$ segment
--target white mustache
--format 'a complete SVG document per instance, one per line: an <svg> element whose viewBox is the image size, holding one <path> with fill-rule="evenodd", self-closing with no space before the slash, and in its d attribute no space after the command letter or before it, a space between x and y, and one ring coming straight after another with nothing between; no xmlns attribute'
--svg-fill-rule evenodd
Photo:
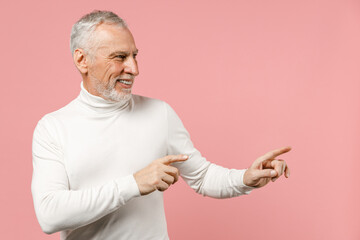
<svg viewBox="0 0 360 240"><path fill-rule="evenodd" d="M114 81L121 80L134 80L135 76L131 75L122 75L124 76L119 76L114 79Z"/></svg>

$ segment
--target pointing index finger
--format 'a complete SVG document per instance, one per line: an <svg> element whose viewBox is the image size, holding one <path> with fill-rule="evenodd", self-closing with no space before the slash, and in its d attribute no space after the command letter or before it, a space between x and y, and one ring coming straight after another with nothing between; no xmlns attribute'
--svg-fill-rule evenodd
<svg viewBox="0 0 360 240"><path fill-rule="evenodd" d="M258 158L257 161L259 163L260 163L266 160L272 159L278 156L291 150L291 148L292 147L288 146L286 147L285 147L273 150Z"/></svg>
<svg viewBox="0 0 360 240"><path fill-rule="evenodd" d="M187 160L188 158L188 156L186 155L169 155L161 159L161 162L164 164L168 165L175 162L182 162Z"/></svg>

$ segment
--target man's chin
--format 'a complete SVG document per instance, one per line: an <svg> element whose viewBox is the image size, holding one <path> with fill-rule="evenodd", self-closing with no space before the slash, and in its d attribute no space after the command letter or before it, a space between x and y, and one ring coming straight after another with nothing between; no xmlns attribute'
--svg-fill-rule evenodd
<svg viewBox="0 0 360 240"><path fill-rule="evenodd" d="M129 89L122 89L120 90L116 89L116 94L119 98L123 98L126 99L131 97L131 88Z"/></svg>
<svg viewBox="0 0 360 240"><path fill-rule="evenodd" d="M130 91L119 90L121 91L116 90L111 92L110 96L108 97L113 101L119 102L121 101L125 102L129 100L130 100L131 96L132 96L131 91L131 89L128 90Z"/></svg>

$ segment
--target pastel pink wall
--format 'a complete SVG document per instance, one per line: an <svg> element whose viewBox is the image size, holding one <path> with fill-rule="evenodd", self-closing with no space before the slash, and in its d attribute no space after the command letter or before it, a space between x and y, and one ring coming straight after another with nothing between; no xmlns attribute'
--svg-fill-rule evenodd
<svg viewBox="0 0 360 240"><path fill-rule="evenodd" d="M177 111L190 133L195 145L208 160L229 168L246 168L258 157L270 150L288 145L294 149L283 156L292 170L289 179L281 178L262 189L254 191L248 196L224 200L216 200L197 195L181 181L164 193L169 233L172 240L185 239L293 239L342 239L353 240L360 239L360 160L360 2L353 0L321 0L189 1L45 1L35 0L30 1L8 1L1 6L0 22L1 26L0 63L1 68L0 123L1 145L0 190L0 233L2 239L60 239L58 234L48 236L41 232L34 213L30 188L32 172L31 145L33 131L37 122L44 114L62 107L77 96L81 79L72 62L69 46L69 35L72 24L84 14L94 9L106 9L114 11L127 20L140 50L139 56L140 74L135 83L135 93L165 100Z"/></svg>

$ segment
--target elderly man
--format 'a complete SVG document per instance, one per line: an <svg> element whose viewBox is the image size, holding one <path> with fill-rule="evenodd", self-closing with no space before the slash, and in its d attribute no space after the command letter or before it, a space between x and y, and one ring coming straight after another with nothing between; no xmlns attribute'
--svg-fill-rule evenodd
<svg viewBox="0 0 360 240"><path fill-rule="evenodd" d="M159 100L130 94L135 78L139 73L136 57L138 52L132 35L124 21L112 12L95 11L84 16L73 26L71 36L71 48L74 62L83 79L79 96L63 108L44 116L38 123L35 129L33 139L33 165L32 192L36 214L42 230L48 234L61 231L61 239L89 240L94 239L168 239L163 203L163 192L181 176L189 186L202 195L217 198L228 198L250 193L253 189L265 186L270 180L274 181L283 174L288 178L290 173L285 161L275 158L279 155L289 151L290 146L274 150L256 159L248 169L237 170L223 168L207 161L193 145L186 130L178 116L168 104Z"/></svg>

